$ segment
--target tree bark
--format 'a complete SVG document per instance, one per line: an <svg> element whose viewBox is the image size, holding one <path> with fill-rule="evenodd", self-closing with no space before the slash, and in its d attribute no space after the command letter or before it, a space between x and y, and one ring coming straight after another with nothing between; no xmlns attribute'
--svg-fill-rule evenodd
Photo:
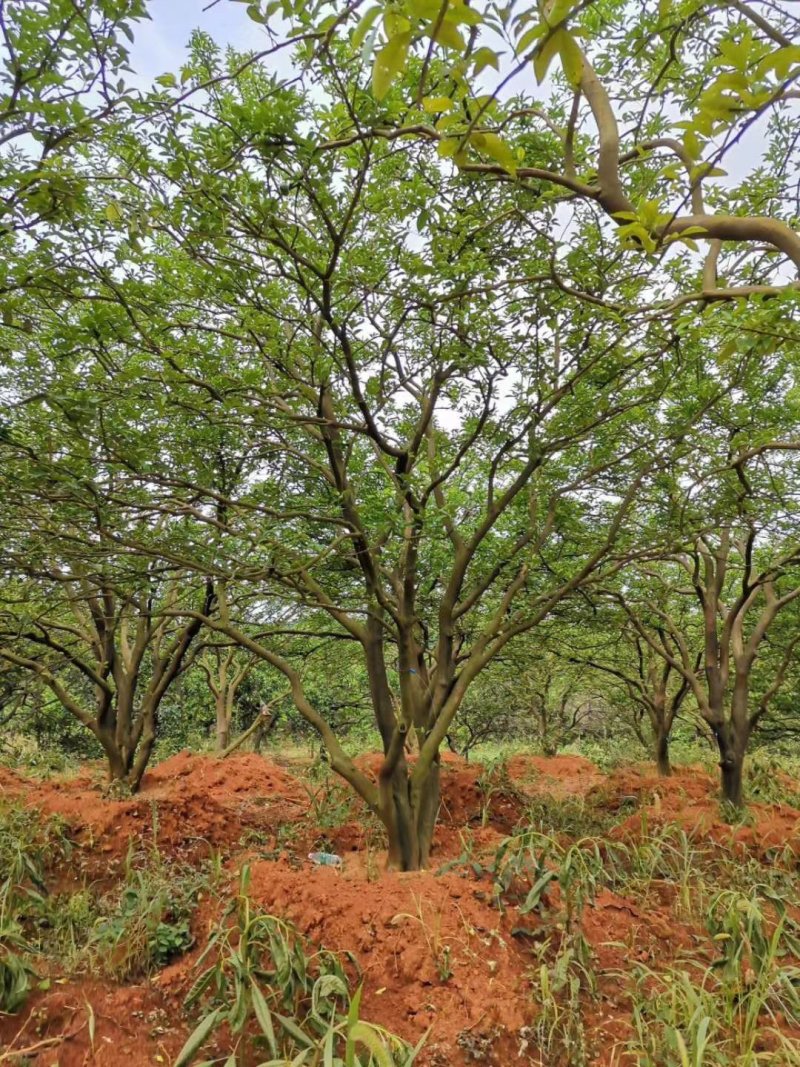
<svg viewBox="0 0 800 1067"><path fill-rule="evenodd" d="M742 808L744 803L743 788L743 775L744 753L733 752L723 756L720 761L722 793L723 799L737 808Z"/></svg>
<svg viewBox="0 0 800 1067"><path fill-rule="evenodd" d="M669 732L663 730L658 732L656 740L656 762L658 774L665 777L672 776L672 769L669 754Z"/></svg>
<svg viewBox="0 0 800 1067"><path fill-rule="evenodd" d="M109 783L124 781L127 777L130 767L119 747L113 734L103 730L97 733L98 740L103 748L106 756L108 776Z"/></svg>
<svg viewBox="0 0 800 1067"><path fill-rule="evenodd" d="M713 727L720 755L721 791L722 799L730 803L738 809L744 805L743 786L743 770L747 741L746 737L738 736L733 725L727 722Z"/></svg>
<svg viewBox="0 0 800 1067"><path fill-rule="evenodd" d="M239 749L248 738L255 735L253 751L260 755L260 748L263 742L272 730L280 715L280 709L275 710L271 717L267 718L267 713L270 705L262 705L253 723L237 738L218 753L220 759L224 759Z"/></svg>
<svg viewBox="0 0 800 1067"><path fill-rule="evenodd" d="M379 777L381 801L379 815L387 831L388 843L388 870L413 871L428 867L440 800L440 761L438 754L420 782L412 783L404 752L400 753L393 768L387 758L395 756L390 749Z"/></svg>

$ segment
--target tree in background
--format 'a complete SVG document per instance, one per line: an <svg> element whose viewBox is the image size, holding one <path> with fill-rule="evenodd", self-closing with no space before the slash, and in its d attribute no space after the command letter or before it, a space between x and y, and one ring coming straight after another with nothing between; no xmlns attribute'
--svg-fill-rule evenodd
<svg viewBox="0 0 800 1067"><path fill-rule="evenodd" d="M203 673L214 700L216 747L217 751L224 751L230 743L231 726L240 688L257 663L256 658L243 656L238 651L237 646L209 645L197 659L197 663Z"/></svg>
<svg viewBox="0 0 800 1067"><path fill-rule="evenodd" d="M690 691L689 681L643 639L637 627L624 612L614 612L605 607L593 614L593 632L585 632L573 643L569 643L566 653L569 660L591 669L619 683L625 703L632 707L633 715L631 721L638 738L654 758L659 774L669 776L672 772L669 754L670 736L677 717ZM677 604L671 611L676 618L684 611ZM641 727L643 719L648 725L650 737L646 736ZM630 572L626 572L624 580L627 589L631 579ZM683 627L686 634L691 634L691 622ZM695 655L695 668L699 669L700 657Z"/></svg>
<svg viewBox="0 0 800 1067"><path fill-rule="evenodd" d="M629 4L549 4L523 11L478 11L452 0L435 7L411 0L388 10L351 5L319 27L315 5L296 5L298 77L283 85L255 55L226 54L198 33L182 70L130 104L136 123L109 109L70 160L71 179L93 192L40 219L46 238L12 245L2 327L4 422L0 443L12 490L4 501L7 656L38 664L62 688L65 670L102 693L110 653L76 662L73 641L103 642L84 620L40 663L29 652L47 618L51 643L66 616L97 604L120 663L148 632L161 650L141 677L177 677L190 662L201 626L269 666L290 687L297 714L319 735L332 763L387 826L392 865L412 870L428 861L438 803L440 750L477 678L566 603L614 598L640 641L698 696L715 669L720 675L710 721L736 794L735 756L750 733L717 713L756 660L734 660L759 629L751 612L770 610L765 632L793 598L794 547L788 525L798 433L791 361L797 240L782 202L795 153L794 119L783 111L798 69L791 19L745 5L648 4L626 35ZM346 753L341 738L359 695L331 700L318 676L322 648L340 657L368 700L385 755L377 784ZM541 80L558 53L562 68L548 103L476 91L471 77L501 65L484 30L497 31ZM770 180L712 186L715 143L726 148L769 115ZM687 590L705 621L704 681L683 653L669 605ZM725 638L732 560L739 556L746 595ZM351 15L367 42L368 64L343 36ZM705 264L674 245L709 241ZM176 669L156 663L176 638ZM676 140L673 117L685 103L686 124ZM647 683L667 693L663 666ZM710 619L724 628L709 645Z"/></svg>
<svg viewBox="0 0 800 1067"><path fill-rule="evenodd" d="M194 535L192 516L157 515L146 490L131 474L132 459L156 439L163 450L167 441L152 407L143 418L136 417L143 395L133 395L130 373L117 366L116 390L105 389L115 366L111 350L93 329L84 348L82 328L65 318L52 322L45 311L40 311L41 333L24 333L18 345L12 396L16 396L0 444L5 478L0 506L0 573L0 662L36 676L70 714L96 737L106 756L110 779L137 788L155 743L158 712L167 691L186 666L202 624L181 614L186 607L210 613L215 599L212 579L194 577L169 553ZM146 530L161 546L157 558L127 548ZM101 356L90 370L91 344Z"/></svg>

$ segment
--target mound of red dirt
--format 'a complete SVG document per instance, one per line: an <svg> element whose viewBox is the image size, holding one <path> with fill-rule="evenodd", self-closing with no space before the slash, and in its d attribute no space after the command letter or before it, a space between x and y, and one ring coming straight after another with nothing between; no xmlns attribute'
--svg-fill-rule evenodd
<svg viewBox="0 0 800 1067"><path fill-rule="evenodd" d="M626 768L614 772L589 795L596 803L615 808L628 797L637 798L638 810L619 825L613 836L638 838L645 829L672 824L680 826L698 840L705 840L753 854L763 859L777 859L786 851L800 857L800 810L784 805L749 803L743 814L743 823L733 825L723 820L719 802L719 780L698 767L677 769L670 778L661 777L648 769Z"/></svg>
<svg viewBox="0 0 800 1067"><path fill-rule="evenodd" d="M306 810L306 797L297 781L275 764L255 754L235 754L223 761L213 757L182 752L158 765L145 776L140 792L131 798L113 799L104 793L101 782L88 771L75 777L25 782L23 789L15 789L15 776L11 776L9 791L46 814L62 816L73 828L91 874L103 874L122 861L130 849L153 846L175 858L184 859L237 847L246 828L270 833L278 821L295 818Z"/></svg>
<svg viewBox="0 0 800 1067"><path fill-rule="evenodd" d="M501 834L509 834L519 820L524 810L524 797L510 778L505 784L499 776L493 782L485 778L487 769L482 764L466 762L463 757L445 751L441 756L440 791L441 803L439 826L464 828L481 824L484 820ZM383 758L380 753L372 753L355 760L360 768L376 780ZM409 765L413 766L416 757L412 753L408 758Z"/></svg>
<svg viewBox="0 0 800 1067"><path fill-rule="evenodd" d="M47 993L37 993L31 998L23 1020L10 1017L0 1021L0 1031L14 1052L11 1063L30 1064L39 1067L118 1067L122 1062L128 1067L151 1067L172 1064L186 1039L186 1028L167 1011L157 988L147 983L130 986L111 986L94 981L74 980L57 986ZM0 1040L0 1051L6 1046Z"/></svg>
<svg viewBox="0 0 800 1067"><path fill-rule="evenodd" d="M342 871L310 866L305 857L309 837L321 833L306 789L276 762L248 753L224 760L183 752L151 770L136 797L116 801L103 794L101 775L91 769L72 779L32 781L0 768L0 790L48 813L63 815L73 826L84 868L95 876L114 880L128 848L155 843L168 859L193 861L215 848L230 860L226 869L251 861L251 898L267 912L292 920L315 944L354 954L364 977L363 1015L413 1041L431 1028L420 1064L429 1067L464 1067L468 1064L540 1063L524 1046L538 1010L530 985L544 959L551 961L568 930L555 883L547 888L547 916L522 915L512 906L503 914L492 903L490 878L457 865L443 873L385 874L380 841L356 798L343 826L331 819L326 834L345 861ZM635 839L663 824L676 823L705 838L764 855L800 844L800 811L755 803L748 808L750 823L732 828L720 820L715 777L691 768L664 780L648 769L625 768L606 776L581 757L516 757L493 773L448 754L442 769L442 815L435 835L434 866L460 854L467 838L475 856L494 848L525 812L526 795L586 796L586 803L615 812L636 809L611 835ZM196 976L192 966L225 905L205 898L192 924L198 946L148 982L125 986L73 979L36 994L18 1018L0 1019L0 1046L21 1050L36 1067L126 1063L130 1067L171 1063L193 1025L182 1015L181 1002ZM601 1050L593 1065L608 1064L614 1042L628 1033L630 1010L620 978L637 961L658 970L681 953L698 956L708 949L707 936L682 924L671 907L673 890L661 897L657 885L645 901L603 890L584 909L579 926L593 953L601 994L587 1006L584 1022L591 1044ZM374 774L382 758L377 754L359 762ZM267 859L252 853L265 844Z"/></svg>
<svg viewBox="0 0 800 1067"><path fill-rule="evenodd" d="M366 879L362 864L346 865L341 873L328 869L294 871L275 862L255 862L252 867L251 895L268 912L289 918L318 945L354 952L364 976L363 1015L415 1042L429 1028L428 1050L441 1049L450 1065L465 1062L463 1050L492 1033L492 1053L484 1063L506 1063L516 1055L519 1031L529 1020L529 1007L519 995L529 961L510 931L510 923L490 904L488 883L464 879L454 872L438 877L429 872L383 875L372 882Z"/></svg>
<svg viewBox="0 0 800 1067"><path fill-rule="evenodd" d="M509 775L529 792L550 794L557 797L574 796L584 796L601 782L604 777L595 764L581 756L567 755L549 757L523 754L512 756L508 763Z"/></svg>
<svg viewBox="0 0 800 1067"><path fill-rule="evenodd" d="M5 797L10 799L18 797L26 791L26 783L22 778L10 769L0 766L0 797Z"/></svg>

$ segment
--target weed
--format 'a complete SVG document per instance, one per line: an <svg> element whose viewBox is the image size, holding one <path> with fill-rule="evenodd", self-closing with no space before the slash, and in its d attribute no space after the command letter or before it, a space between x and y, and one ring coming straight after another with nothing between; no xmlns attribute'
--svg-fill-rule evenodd
<svg viewBox="0 0 800 1067"><path fill-rule="evenodd" d="M88 948L94 964L101 972L120 981L151 973L188 949L193 943L189 920L197 896L208 880L194 871L177 872L165 870L158 860L149 857L142 866L135 866L137 857L129 854L126 864L125 880L120 891L100 901L101 916L89 938Z"/></svg>
<svg viewBox="0 0 800 1067"><path fill-rule="evenodd" d="M602 802L592 802L583 797L577 796L558 797L542 794L527 801L523 822L526 827L548 836L566 835L575 838L597 836L607 831L625 812L613 812Z"/></svg>
<svg viewBox="0 0 800 1067"><path fill-rule="evenodd" d="M0 1011L15 1012L24 1004L35 974L30 958L39 953L36 938L36 922L46 911L45 865L69 854L69 843L63 822L56 819L45 820L28 808L9 806L0 809L0 869L3 873L3 880L0 884Z"/></svg>
<svg viewBox="0 0 800 1067"><path fill-rule="evenodd" d="M800 1055L800 1043L779 1032L779 1019L794 1029L800 1025L800 969L781 963L787 952L798 953L797 927L780 898L769 908L760 897L756 886L746 895L728 889L715 895L707 913L707 925L721 956L700 975L676 968L660 976L646 968L637 971L634 994L633 1019L636 1038L626 1047L642 1067L683 1067L688 1064L717 1067L734 1063L744 1067L765 1063L780 1065L796 1064Z"/></svg>
<svg viewBox="0 0 800 1067"><path fill-rule="evenodd" d="M26 1000L35 973L29 961L33 947L24 936L20 926L0 911L0 1012L14 1013L20 1009Z"/></svg>
<svg viewBox="0 0 800 1067"><path fill-rule="evenodd" d="M490 818L491 803L494 796L519 796L518 791L511 778L509 772L507 760L502 757L487 765L477 779L476 784L481 795L481 826L487 826Z"/></svg>
<svg viewBox="0 0 800 1067"><path fill-rule="evenodd" d="M310 805L310 816L315 827L323 832L341 827L353 817L353 794L343 782L334 777L328 769L325 775L318 784L308 785L303 782L303 787L308 796Z"/></svg>
<svg viewBox="0 0 800 1067"><path fill-rule="evenodd" d="M799 767L797 761L779 760L764 750L757 750L748 758L747 771L747 792L752 799L763 803L784 804L800 809L800 790L797 786Z"/></svg>
<svg viewBox="0 0 800 1067"><path fill-rule="evenodd" d="M415 904L415 913L400 913L392 918L392 924L396 924L402 920L408 919L419 924L435 966L440 981L447 982L452 975L452 946L450 942L457 939L442 934L442 913L441 908L437 909L430 907L430 917L426 918L422 898L411 894Z"/></svg>

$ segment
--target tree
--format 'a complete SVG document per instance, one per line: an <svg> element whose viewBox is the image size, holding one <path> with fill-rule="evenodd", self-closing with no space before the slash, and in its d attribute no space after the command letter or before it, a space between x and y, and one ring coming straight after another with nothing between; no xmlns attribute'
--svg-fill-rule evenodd
<svg viewBox="0 0 800 1067"><path fill-rule="evenodd" d="M755 526L744 532L726 527L717 535L700 535L690 547L672 557L677 568L660 576L675 586L682 574L699 603L703 650L699 657L694 657L686 631L671 613L649 599L643 603L649 617L646 622L621 593L616 595L639 638L680 676L697 701L699 712L712 730L719 749L723 799L739 807L743 804L743 766L750 739L786 678L800 635L796 632L787 641L773 675L754 701L751 690L752 674L758 652L780 611L800 595L800 553L794 541L760 558L754 550L757 533Z"/></svg>
<svg viewBox="0 0 800 1067"><path fill-rule="evenodd" d="M229 423L235 411L250 452L262 458L246 482L221 495L201 470L148 456L146 472L163 514L192 513L216 532L206 555L194 545L180 559L215 578L220 613L187 613L285 675L299 713L321 736L334 769L350 782L388 827L391 865L409 870L428 863L439 797L439 750L473 680L513 639L531 630L577 587L620 568L630 549L623 522L658 462L664 432L650 417L651 405L674 378L673 339L657 319L642 326L550 284L551 238L520 245L516 213L503 185L453 183L422 151L356 142L347 154L317 153L311 131L330 124L328 102L313 107L295 91L280 87L259 68L229 57L237 79L209 90L204 122L170 112L134 145L127 136L112 147L126 164L126 192L118 198L126 217L158 202L159 240L151 255L144 248L123 281L94 268L94 298L122 304L139 345L168 335L167 402L173 407L201 406L209 424ZM376 784L348 757L324 712L310 700L297 664L294 638L305 630L357 648L385 756ZM604 247L594 229L569 255L576 277L593 274ZM634 298L650 281L627 270L614 253L605 274ZM219 60L207 39L195 40L195 66L213 78ZM408 229L432 191L440 205L413 239ZM135 549L157 555L158 547L144 530ZM682 439L680 425L668 436L667 451ZM412 737L418 750L412 765L405 754ZM541 275L543 287L519 284Z"/></svg>
<svg viewBox="0 0 800 1067"><path fill-rule="evenodd" d="M117 365L89 311L88 321L71 321L68 314L52 315L45 304L39 314L40 333L5 327L14 339L13 382L8 377L9 420L0 438L4 489L0 503L0 662L37 677L73 717L94 735L106 754L110 779L137 789L154 745L159 709L168 690L185 667L202 624L178 614L186 606L209 614L215 602L213 579L195 577L169 556L197 532L190 516L159 515L150 501L147 485L130 473L133 457L148 454L156 440L167 464L168 438L157 404L148 402L146 381L136 388L129 367ZM157 558L131 552L126 544L146 532L163 546ZM100 359L91 372L87 357L97 351ZM173 420L172 429L179 440L179 425Z"/></svg>
<svg viewBox="0 0 800 1067"><path fill-rule="evenodd" d="M587 638L584 645L571 646L568 654L571 661L584 665L619 682L627 699L634 704L633 725L638 737L653 754L659 775L670 776L672 772L669 754L670 735L677 716L690 690L688 679L641 637L640 629L624 614L615 616L606 610L600 612L595 619L612 638L601 640ZM651 736L649 743L641 729L642 717L648 722ZM632 612L632 597L626 592L626 611ZM695 671L699 671L701 656L695 656ZM627 571L623 579L627 587L630 583L631 575ZM674 618L680 617L675 609L671 609ZM690 626L685 626L684 633L691 632ZM687 639L687 645L691 656L691 648Z"/></svg>
<svg viewBox="0 0 800 1067"><path fill-rule="evenodd" d="M122 589L118 579L108 573L91 574L79 567L73 556L67 564L54 560L42 564L33 580L17 583L13 602L5 596L0 604L0 661L39 679L74 718L93 733L105 752L110 782L123 782L135 791L139 786L155 742L158 711L165 694L187 663L189 650L201 627L197 621L180 624L170 613L188 593L186 575L162 576L153 567ZM207 589L204 605L208 605L213 594Z"/></svg>
<svg viewBox="0 0 800 1067"><path fill-rule="evenodd" d="M216 743L217 751L222 752L227 749L230 743L231 726L239 689L258 661L253 657L243 657L235 646L227 646L211 645L197 660L214 698Z"/></svg>

